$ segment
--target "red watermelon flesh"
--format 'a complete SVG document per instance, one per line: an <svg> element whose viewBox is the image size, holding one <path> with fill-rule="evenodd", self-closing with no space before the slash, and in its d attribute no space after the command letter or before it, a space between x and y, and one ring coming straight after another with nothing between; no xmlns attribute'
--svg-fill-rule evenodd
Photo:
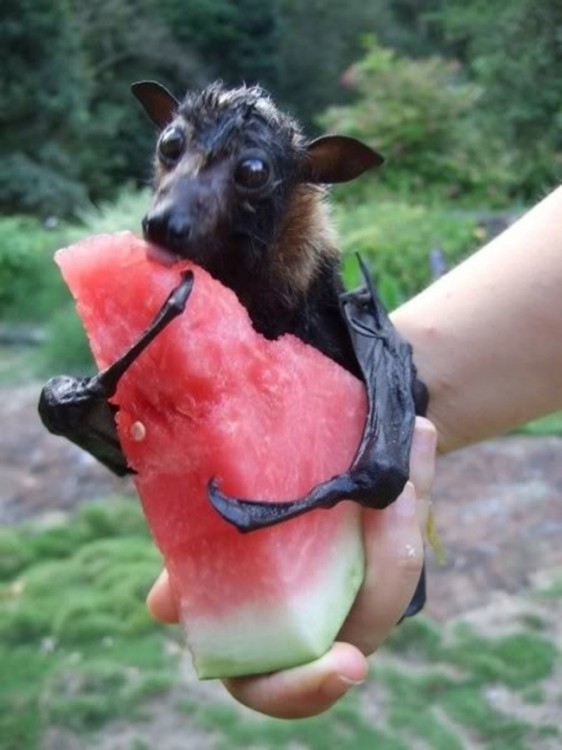
<svg viewBox="0 0 562 750"><path fill-rule="evenodd" d="M348 468L359 442L366 413L364 385L346 371L290 334L270 342L256 332L235 294L188 261L167 268L146 258L147 244L130 233L94 237L58 252L55 258L73 294L100 370L114 361L136 340L180 280L180 271L191 267L196 277L185 311L160 334L123 377L113 401L119 406L118 431L127 459L136 472L135 481L150 528L167 566L198 675L203 678L253 674L292 666L318 657L330 647L351 606L361 582L364 566L359 507L348 501L328 511L318 510L274 527L242 534L220 517L207 500L207 482L216 476L222 489L231 495L280 501L304 495L312 486Z"/></svg>

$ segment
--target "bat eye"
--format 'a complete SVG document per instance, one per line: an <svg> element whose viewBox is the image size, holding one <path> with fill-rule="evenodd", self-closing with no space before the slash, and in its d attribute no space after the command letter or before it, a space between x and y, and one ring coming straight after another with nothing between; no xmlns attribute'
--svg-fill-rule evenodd
<svg viewBox="0 0 562 750"><path fill-rule="evenodd" d="M173 127L165 131L160 138L158 145L158 153L160 157L164 162L171 163L176 162L183 153L185 142L185 135L181 129Z"/></svg>
<svg viewBox="0 0 562 750"><path fill-rule="evenodd" d="M250 157L240 161L237 166L234 173L234 179L237 185L247 190L257 190L264 187L269 180L270 174L270 168L266 161L258 157Z"/></svg>

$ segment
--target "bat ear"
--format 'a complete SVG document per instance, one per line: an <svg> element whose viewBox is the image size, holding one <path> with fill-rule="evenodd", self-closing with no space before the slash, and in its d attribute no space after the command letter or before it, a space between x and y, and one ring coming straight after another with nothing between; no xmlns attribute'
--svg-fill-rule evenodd
<svg viewBox="0 0 562 750"><path fill-rule="evenodd" d="M162 129L172 120L179 105L179 103L171 93L162 85L154 81L140 81L132 84L131 91L143 107L147 115L158 128Z"/></svg>
<svg viewBox="0 0 562 750"><path fill-rule="evenodd" d="M358 177L367 170L379 167L384 161L383 157L371 148L355 138L338 135L322 136L308 144L302 181L327 184L348 182Z"/></svg>

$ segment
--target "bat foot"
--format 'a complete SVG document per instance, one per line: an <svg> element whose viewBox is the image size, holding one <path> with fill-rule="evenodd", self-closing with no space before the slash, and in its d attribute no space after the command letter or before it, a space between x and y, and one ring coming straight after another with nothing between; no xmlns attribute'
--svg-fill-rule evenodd
<svg viewBox="0 0 562 750"><path fill-rule="evenodd" d="M168 324L183 312L193 287L193 272L187 271L182 274L182 280L172 291L149 326L124 355L106 369L90 378L76 378L64 375L51 378L41 391L38 407L39 415L46 428L52 433L66 438L88 452L112 471L121 476L132 473L128 465L120 444L115 423L116 408L108 402L115 393L121 377Z"/></svg>
<svg viewBox="0 0 562 750"><path fill-rule="evenodd" d="M77 378L65 375L52 377L41 390L38 408L40 417L45 427L53 434L66 437L76 431L86 416L85 412L99 402L104 402L106 397L104 392L93 378Z"/></svg>

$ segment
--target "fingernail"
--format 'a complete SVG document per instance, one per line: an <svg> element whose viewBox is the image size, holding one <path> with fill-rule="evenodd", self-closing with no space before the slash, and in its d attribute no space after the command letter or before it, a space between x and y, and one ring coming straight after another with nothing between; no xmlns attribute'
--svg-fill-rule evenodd
<svg viewBox="0 0 562 750"><path fill-rule="evenodd" d="M321 687L321 691L328 699L335 700L341 697L352 687L362 684L365 680L354 681L342 675L336 675L330 675L324 682Z"/></svg>
<svg viewBox="0 0 562 750"><path fill-rule="evenodd" d="M416 514L416 496L414 488L411 482L407 482L406 486L401 494L394 503L390 506L398 518L410 518Z"/></svg>

